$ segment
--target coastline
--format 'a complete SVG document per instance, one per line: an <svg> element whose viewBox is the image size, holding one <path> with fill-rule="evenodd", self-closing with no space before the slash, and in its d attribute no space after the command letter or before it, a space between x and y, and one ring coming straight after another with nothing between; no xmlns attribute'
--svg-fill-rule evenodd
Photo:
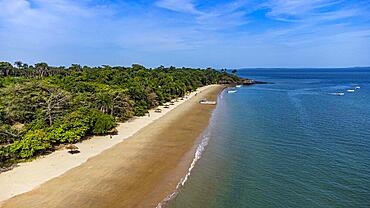
<svg viewBox="0 0 370 208"><path fill-rule="evenodd" d="M191 174L193 169L201 157L207 146L210 138L209 131L207 127L201 135L196 141L194 146L193 149L188 152L179 163L177 168L175 169L179 172L176 174L182 175L182 177L178 182L175 189L161 201L157 204L156 208L165 208L169 202L177 196L181 190L181 188L185 185ZM177 173L172 173L175 174Z"/></svg>
<svg viewBox="0 0 370 208"><path fill-rule="evenodd" d="M54 207L76 206L81 207L121 207L125 204L130 207L141 206L150 206L154 207L168 195L172 192L189 167L191 160L180 165L180 160L194 148L194 142L208 125L208 121L214 106L198 105L198 100L203 96L215 99L223 87L216 85L204 87L198 97L189 98L186 102L179 103L168 112L164 112L157 118L149 122L131 135L124 138L118 133L112 140L118 142L109 147L82 161L75 166L71 167L63 172L59 172L60 176L50 176L46 183L33 184L33 191L15 197L3 203L3 207L34 207L46 205ZM119 181L108 186L107 181ZM1 182L2 190L7 190ZM102 185L106 191L100 190ZM11 174L12 170L4 173ZM48 197L43 196L47 191ZM47 173L46 169L40 172ZM30 163L43 160L43 158ZM159 115L152 112L151 115ZM171 157L166 159L162 156ZM101 200L90 200L100 198ZM124 140L131 136L129 140ZM0 181L2 176L0 173ZM107 198L115 198L110 200Z"/></svg>
<svg viewBox="0 0 370 208"><path fill-rule="evenodd" d="M211 136L210 133L210 126L215 113L215 109L213 109L207 126L194 142L194 146L189 152L185 154L183 158L179 163L176 169L179 172L176 174L182 175L181 179L177 183L176 188L168 195L157 204L156 208L163 208L167 207L168 203L172 200L178 195L182 188L186 183L192 173L193 169L201 158L208 145ZM222 98L221 95L224 91L230 88L230 86L226 84L219 92L215 98L218 104Z"/></svg>

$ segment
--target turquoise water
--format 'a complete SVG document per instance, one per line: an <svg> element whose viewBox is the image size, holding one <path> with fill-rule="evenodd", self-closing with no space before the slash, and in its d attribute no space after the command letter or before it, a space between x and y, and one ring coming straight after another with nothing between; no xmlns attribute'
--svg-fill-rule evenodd
<svg viewBox="0 0 370 208"><path fill-rule="evenodd" d="M207 132L209 143L184 186L179 189L178 195L169 202L168 207L175 208L193 208L214 207L218 208L241 207L285 207L370 207L370 68L366 69L273 69L239 70L239 75L265 81L271 81L275 84L239 88L237 93L233 94L222 93ZM351 93L346 91L357 86L362 87ZM345 96L337 96L330 93L345 92Z"/></svg>

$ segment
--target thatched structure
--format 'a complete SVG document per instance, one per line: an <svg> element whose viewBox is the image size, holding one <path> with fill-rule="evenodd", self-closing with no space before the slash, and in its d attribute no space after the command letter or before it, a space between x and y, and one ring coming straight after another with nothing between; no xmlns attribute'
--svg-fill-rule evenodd
<svg viewBox="0 0 370 208"><path fill-rule="evenodd" d="M73 154L75 154L80 153L79 149L76 145L72 144L70 144L66 146L66 149L70 150L68 152L68 153Z"/></svg>

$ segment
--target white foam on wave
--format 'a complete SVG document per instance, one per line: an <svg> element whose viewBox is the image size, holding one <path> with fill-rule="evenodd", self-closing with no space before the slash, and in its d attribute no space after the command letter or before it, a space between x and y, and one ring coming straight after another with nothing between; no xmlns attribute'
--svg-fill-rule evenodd
<svg viewBox="0 0 370 208"><path fill-rule="evenodd" d="M209 142L210 136L210 132L207 127L205 133L203 133L201 141L198 146L195 152L193 160L185 176L181 178L180 182L177 184L176 189L175 191L168 196L161 202L155 207L158 208L162 208L178 194L180 189L183 187L190 176L193 168L194 168L197 162L201 157L207 146Z"/></svg>
<svg viewBox="0 0 370 208"><path fill-rule="evenodd" d="M190 176L192 171L196 164L201 158L203 153L208 145L209 141L211 137L211 133L210 129L212 125L212 120L214 119L214 115L219 108L220 105L223 105L222 101L227 88L225 88L217 97L217 102L218 104L216 108L212 113L209 125L202 134L200 142L195 152L193 160L185 176L181 178L181 179L177 185L175 191L169 195L159 203L156 207L157 208L164 208L169 202L170 201L176 197L182 187L183 187Z"/></svg>

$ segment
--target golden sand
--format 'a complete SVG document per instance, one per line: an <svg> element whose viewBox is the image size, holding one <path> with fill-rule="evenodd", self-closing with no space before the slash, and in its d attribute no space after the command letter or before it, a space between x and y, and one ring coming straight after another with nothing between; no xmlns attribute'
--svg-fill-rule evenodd
<svg viewBox="0 0 370 208"><path fill-rule="evenodd" d="M3 207L120 207L154 207L167 196L173 192L181 178L187 171L192 159L189 155L194 151L194 144L208 124L214 105L201 105L197 102L202 98L216 99L218 93L222 90L223 86L212 86L197 95L147 126L128 139L96 156L79 166L68 171L62 175L47 182L32 191L16 196L4 202Z"/></svg>

